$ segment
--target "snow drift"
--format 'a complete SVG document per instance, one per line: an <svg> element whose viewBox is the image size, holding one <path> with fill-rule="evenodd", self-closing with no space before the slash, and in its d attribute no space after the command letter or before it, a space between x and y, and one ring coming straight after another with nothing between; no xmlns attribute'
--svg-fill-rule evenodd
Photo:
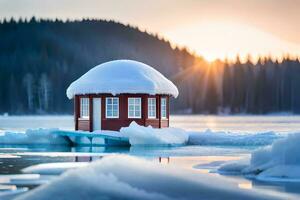
<svg viewBox="0 0 300 200"><path fill-rule="evenodd" d="M48 175L58 175L62 173L67 170L86 166L89 164L86 162L60 162L56 163L44 163L27 167L23 169L22 170L23 173L35 174Z"/></svg>
<svg viewBox="0 0 300 200"><path fill-rule="evenodd" d="M166 94L174 96L176 98L178 95L178 90L176 86L164 76L159 72L153 68L143 63L131 60L116 60L101 64L93 68L71 84L68 88L66 93L69 99L71 99L77 94L90 94L107 93L115 95L123 93L136 94Z"/></svg>
<svg viewBox="0 0 300 200"><path fill-rule="evenodd" d="M233 164L233 163L226 164L219 169L220 172L227 172L234 171L237 173L248 175L253 175L256 179L260 180L269 181L295 181L300 182L300 133L297 134L291 134L287 137L276 141L270 146L254 151L251 156L250 164L248 165L237 163Z"/></svg>
<svg viewBox="0 0 300 200"><path fill-rule="evenodd" d="M160 128L162 129L153 128L150 126L147 127L141 126L134 122L132 122L129 127L127 127L121 128L120 132L123 136L128 138L131 145L181 145L185 144L188 140L188 136L187 132L181 129L177 128Z"/></svg>
<svg viewBox="0 0 300 200"><path fill-rule="evenodd" d="M187 171L183 171L171 166L163 165L134 157L117 155L119 156L108 156L85 167L74 170L70 170L48 184L43 185L17 198L19 200L29 200L71 199L75 200L80 199L87 199L91 200L96 199L153 199L157 200L178 199L253 199L279 199L278 197L270 196L264 194L260 191L241 190L233 183L219 177L213 177L203 174L193 174Z"/></svg>

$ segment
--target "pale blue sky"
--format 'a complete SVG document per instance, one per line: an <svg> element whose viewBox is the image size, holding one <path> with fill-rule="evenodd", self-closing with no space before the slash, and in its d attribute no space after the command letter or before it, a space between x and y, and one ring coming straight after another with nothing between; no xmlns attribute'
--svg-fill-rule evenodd
<svg viewBox="0 0 300 200"><path fill-rule="evenodd" d="M232 57L236 54L246 55L248 52L254 55L266 55L270 54L277 56L287 53L300 55L300 0L185 0L153 0L149 1L133 0L88 0L84 1L76 0L0 0L0 18L21 17L25 17L29 18L33 16L45 18L78 19L85 17L107 19L112 19L139 27L163 36L170 40L174 43L187 46L192 50L199 54L203 55L209 60L219 57L223 58L226 56Z"/></svg>

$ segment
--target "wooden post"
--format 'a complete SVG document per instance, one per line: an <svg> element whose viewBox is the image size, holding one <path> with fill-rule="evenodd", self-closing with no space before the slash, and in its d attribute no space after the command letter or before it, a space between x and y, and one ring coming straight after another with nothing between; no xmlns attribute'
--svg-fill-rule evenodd
<svg viewBox="0 0 300 200"><path fill-rule="evenodd" d="M141 114L142 114L141 116L143 120L143 125L146 126L146 120L148 116L148 99L149 95L142 95L141 100L142 101L141 104Z"/></svg>
<svg viewBox="0 0 300 200"><path fill-rule="evenodd" d="M158 95L157 102L157 113L158 111L157 115L158 114L159 128L161 128L161 95Z"/></svg>
<svg viewBox="0 0 300 200"><path fill-rule="evenodd" d="M169 97L171 96L167 96L166 99L166 105L167 103L166 108L166 113L167 111L166 115L167 113L168 126L166 127L169 127L169 123L170 119L169 114L170 116L170 105L169 101L170 103L170 98Z"/></svg>
<svg viewBox="0 0 300 200"><path fill-rule="evenodd" d="M78 121L80 109L79 107L80 107L79 101L79 97L76 95L75 94L74 101L74 116L75 130L78 130Z"/></svg>

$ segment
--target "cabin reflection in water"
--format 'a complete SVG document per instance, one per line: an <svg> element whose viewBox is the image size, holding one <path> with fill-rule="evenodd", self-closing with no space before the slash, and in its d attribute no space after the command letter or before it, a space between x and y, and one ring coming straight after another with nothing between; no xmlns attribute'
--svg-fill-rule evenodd
<svg viewBox="0 0 300 200"><path fill-rule="evenodd" d="M74 158L74 162L90 162L102 159L104 156L75 156Z"/></svg>
<svg viewBox="0 0 300 200"><path fill-rule="evenodd" d="M159 164L160 163L165 164L169 164L170 162L170 157L158 157Z"/></svg>

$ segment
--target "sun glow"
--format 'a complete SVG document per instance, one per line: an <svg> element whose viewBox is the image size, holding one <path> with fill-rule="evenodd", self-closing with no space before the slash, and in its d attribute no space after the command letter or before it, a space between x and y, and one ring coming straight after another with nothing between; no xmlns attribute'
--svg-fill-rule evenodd
<svg viewBox="0 0 300 200"><path fill-rule="evenodd" d="M300 55L300 46L290 43L272 35L272 34L264 32L258 29L242 24L227 22L216 22L213 21L209 22L196 22L175 28L166 32L165 31L165 36L173 42L183 46L187 46L198 54L204 56L207 61L212 61L218 58L223 59L227 58L231 60L235 59L238 54L243 62L250 53L255 61L260 56L264 56L281 57L288 54L288 52L296 52L292 56L296 57L296 56Z"/></svg>

